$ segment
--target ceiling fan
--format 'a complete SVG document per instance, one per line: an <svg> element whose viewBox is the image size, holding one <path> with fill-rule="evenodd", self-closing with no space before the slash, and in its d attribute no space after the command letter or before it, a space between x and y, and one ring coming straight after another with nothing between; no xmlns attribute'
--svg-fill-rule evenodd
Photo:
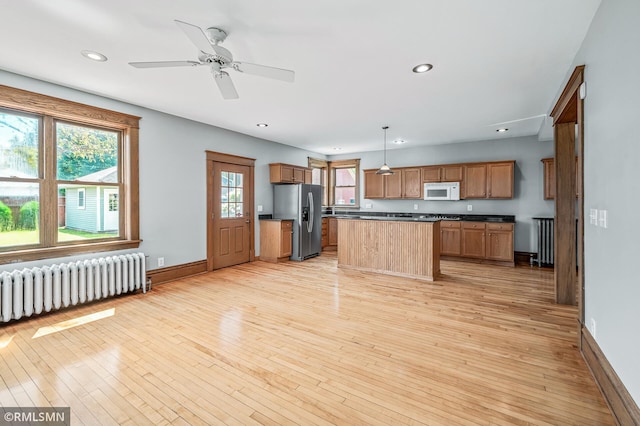
<svg viewBox="0 0 640 426"><path fill-rule="evenodd" d="M209 28L204 32L200 27L178 20L174 20L200 52L197 61L170 61L148 62L128 62L132 66L138 68L150 68L192 66L209 66L215 81L224 99L235 99L239 97L234 85L228 73L224 70L229 68L239 72L275 79L287 82L293 82L295 75L294 71L250 63L234 61L231 52L220 45L226 38L227 34L224 30L214 27Z"/></svg>

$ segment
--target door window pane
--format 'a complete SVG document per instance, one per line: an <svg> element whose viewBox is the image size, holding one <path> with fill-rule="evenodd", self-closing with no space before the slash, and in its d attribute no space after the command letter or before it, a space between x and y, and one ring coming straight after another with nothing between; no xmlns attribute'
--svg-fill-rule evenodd
<svg viewBox="0 0 640 426"><path fill-rule="evenodd" d="M226 218L243 217L243 173L227 172L221 172L221 217Z"/></svg>

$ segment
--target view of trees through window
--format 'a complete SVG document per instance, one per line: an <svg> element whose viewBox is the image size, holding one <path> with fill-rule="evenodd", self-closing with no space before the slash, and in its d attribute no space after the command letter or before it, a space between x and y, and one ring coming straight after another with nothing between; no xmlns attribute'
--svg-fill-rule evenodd
<svg viewBox="0 0 640 426"><path fill-rule="evenodd" d="M44 199L55 204L56 198L54 192L43 198L43 186L47 179L55 179L57 187L58 242L97 238L119 237L118 193L120 181L118 171L119 132L82 126L63 122L55 122L55 141L44 141L42 126L42 118L6 110L0 110L0 249L15 246L36 245L41 242L40 204ZM44 172L43 159L54 152L55 145L57 176L46 176ZM79 196L82 209L77 209ZM73 184L82 181L82 185Z"/></svg>

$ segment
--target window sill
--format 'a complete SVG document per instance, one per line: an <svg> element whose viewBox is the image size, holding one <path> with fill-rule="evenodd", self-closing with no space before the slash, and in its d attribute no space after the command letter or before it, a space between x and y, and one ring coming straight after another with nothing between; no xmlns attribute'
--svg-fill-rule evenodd
<svg viewBox="0 0 640 426"><path fill-rule="evenodd" d="M89 244L80 244L65 246L42 248L20 250L16 250L4 253L0 253L0 265L4 265L29 261L63 257L78 254L86 254L109 251L113 251L138 248L142 240L119 240Z"/></svg>

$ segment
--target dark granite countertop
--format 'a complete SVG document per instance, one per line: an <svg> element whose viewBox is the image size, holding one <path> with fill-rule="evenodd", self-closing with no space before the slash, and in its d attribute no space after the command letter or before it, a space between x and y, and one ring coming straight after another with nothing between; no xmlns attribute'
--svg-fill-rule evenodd
<svg viewBox="0 0 640 426"><path fill-rule="evenodd" d="M374 220L419 221L423 221L427 222L439 220L462 221L489 222L506 223L515 223L515 215L485 215L479 214L475 215L465 214L433 213L404 213L357 211L341 211L334 214L330 212L324 212L322 217L351 218L356 218Z"/></svg>

